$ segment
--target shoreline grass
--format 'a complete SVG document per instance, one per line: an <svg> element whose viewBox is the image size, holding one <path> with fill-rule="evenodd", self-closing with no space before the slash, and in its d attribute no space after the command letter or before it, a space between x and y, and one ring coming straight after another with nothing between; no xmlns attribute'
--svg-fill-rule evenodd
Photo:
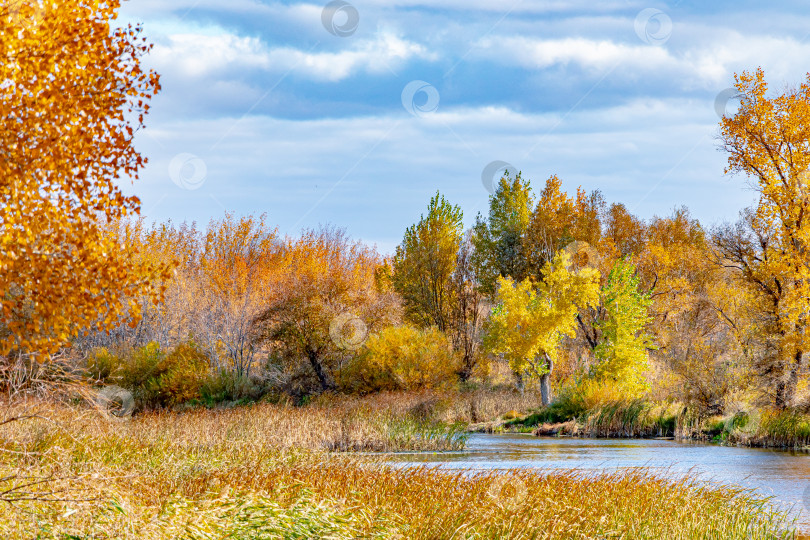
<svg viewBox="0 0 810 540"><path fill-rule="evenodd" d="M0 478L6 478L1 491L41 478L49 481L17 490L18 495L71 499L53 502L20 500L0 504L0 535L4 538L136 538L146 540L164 538L487 538L793 538L789 516L737 487L707 487L689 479L670 481L638 469L601 474L566 471L509 470L500 472L448 471L425 467L391 467L380 457L325 452L322 443L334 434L319 432L320 423L339 424L341 408L321 406L322 412L266 404L236 409L144 414L122 423L103 419L95 411L46 405L38 411L50 421L37 418L0 425ZM376 436L372 427L361 433Z"/></svg>

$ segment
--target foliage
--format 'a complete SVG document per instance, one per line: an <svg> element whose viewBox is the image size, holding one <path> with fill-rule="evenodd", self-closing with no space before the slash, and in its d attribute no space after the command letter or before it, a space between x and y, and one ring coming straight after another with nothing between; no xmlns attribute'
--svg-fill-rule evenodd
<svg viewBox="0 0 810 540"><path fill-rule="evenodd" d="M472 231L472 240L474 247L474 257L473 262L476 272L480 278L480 285L483 292L490 295L495 293L497 277L510 277L518 282L527 276L526 259L523 248L523 238L530 221L534 204L534 198L528 180L523 179L520 172L512 179L508 170L500 180L494 194L490 196L489 207L489 215L485 221L479 213Z"/></svg>
<svg viewBox="0 0 810 540"><path fill-rule="evenodd" d="M246 216L238 218L227 214L223 220L211 222L204 236L198 270L204 283L203 312L206 316L198 332L199 336L205 338L212 357L218 360L222 357L226 361L218 361L216 368L230 369L238 376L250 377L254 364L259 338L254 321L272 300L279 271L283 269L282 258L277 231L268 226L264 215L258 217Z"/></svg>
<svg viewBox="0 0 810 540"><path fill-rule="evenodd" d="M166 354L157 343L152 342L142 347L126 350L115 356L103 348L97 349L88 360L88 367L91 377L121 386L133 392L139 407L157 407L178 405L199 398L201 389L208 378L208 358L194 342L181 343Z"/></svg>
<svg viewBox="0 0 810 540"><path fill-rule="evenodd" d="M334 372L354 356L369 334L395 320L398 314L396 300L391 293L381 288L377 275L382 263L377 251L360 243L349 240L341 229L323 228L305 232L300 239L288 239L284 249L284 271L278 284L277 293L256 320L261 342L267 346L270 353L282 359L286 369L296 371L304 369L313 374L321 391L335 388Z"/></svg>
<svg viewBox="0 0 810 540"><path fill-rule="evenodd" d="M443 332L449 331L452 306L456 301L450 281L456 269L457 257L462 238L462 213L459 207L452 205L438 192L430 201L427 214L422 216L419 222L406 229L402 242L397 248L393 263L393 284L396 291L401 295L406 318L418 326L424 327L435 326Z"/></svg>
<svg viewBox="0 0 810 540"><path fill-rule="evenodd" d="M563 386L557 399L551 408L557 418L564 421L580 417L589 411L595 410L608 403L617 402L626 398L626 390L617 385L607 382L598 380L588 376L581 376Z"/></svg>
<svg viewBox="0 0 810 540"><path fill-rule="evenodd" d="M481 336L484 322L488 314L488 307L481 286L474 259L475 255L474 234L469 230L464 236L460 244L456 260L456 268L450 279L450 284L455 300L451 306L449 335L454 349L458 352L461 358L461 364L458 374L462 382L467 381L476 373L483 373L488 367L487 359L480 351Z"/></svg>
<svg viewBox="0 0 810 540"><path fill-rule="evenodd" d="M736 270L742 279L763 297L759 310L770 319L769 329L777 339L774 350L762 367L764 374L769 373L775 391L772 397L775 406L784 407L790 405L794 399L804 355L810 343L810 327L807 319L810 307L810 181L810 77L796 88L773 97L767 95L768 88L763 70L735 75L735 86L742 96L740 108L735 116L722 118L721 137L728 159L727 172L744 174L753 180L752 185L759 194L758 206L745 216L737 229L727 228L718 235L718 243L724 259L723 264Z"/></svg>
<svg viewBox="0 0 810 540"><path fill-rule="evenodd" d="M544 264L553 258L556 253L575 241L584 242L592 246L598 246L601 236L601 224L600 217L605 203L600 192L596 191L589 195L579 187L574 198L561 190L562 181L554 174L547 181L538 201L525 234L524 251L529 271L529 275L539 279Z"/></svg>
<svg viewBox="0 0 810 540"><path fill-rule="evenodd" d="M388 327L369 337L361 354L340 373L343 388L362 393L384 390L416 390L436 388L454 383L461 366L458 355L454 353L447 337L435 327L424 330L408 325Z"/></svg>
<svg viewBox="0 0 810 540"><path fill-rule="evenodd" d="M631 262L619 260L609 274L606 284L602 291L602 298L607 317L597 325L602 333L602 340L595 350L596 357L601 361L593 368L593 374L596 378L609 381L623 388L630 396L639 396L648 386L643 374L648 370L648 349L652 347L652 338L647 332L646 326L649 322L648 308L651 303L650 295L639 290L639 279L635 274L635 267Z"/></svg>
<svg viewBox="0 0 810 540"><path fill-rule="evenodd" d="M157 74L141 68L141 58L149 49L138 26L114 24L120 1L94 2L17 0L0 5L0 47L4 60L0 66L3 89L0 96L0 145L3 155L0 166L0 352L30 353L42 358L64 346L81 331L90 328L112 328L123 315L138 316L140 305L132 299L139 293L159 294L151 285L153 279L166 275L168 267L140 263L126 238L109 225L140 210L138 197L124 195L119 186L120 178L136 178L147 160L133 148L134 133L143 127L149 100L160 88Z"/></svg>
<svg viewBox="0 0 810 540"><path fill-rule="evenodd" d="M564 337L573 335L577 324L576 317L580 308L594 304L598 298L599 271L588 268L579 271L569 270L570 258L567 253L561 252L551 261L546 263L543 269L544 281L534 284L528 279L515 284L510 278L498 278L497 306L493 309L485 342L487 349L494 354L503 354L514 371L547 378L558 355L558 349Z"/></svg>
<svg viewBox="0 0 810 540"><path fill-rule="evenodd" d="M572 334L575 328L575 316L579 306L589 305L595 302L598 296L598 272L591 269L575 272L568 270L569 255L561 253L551 262L547 263L544 269L545 281L535 284L528 280L516 283L509 278L499 278L496 296L497 305L493 310L487 335L485 339L490 351L496 354L503 354L516 371L530 371L540 375L549 368L534 362L538 356L554 359L563 336Z"/></svg>

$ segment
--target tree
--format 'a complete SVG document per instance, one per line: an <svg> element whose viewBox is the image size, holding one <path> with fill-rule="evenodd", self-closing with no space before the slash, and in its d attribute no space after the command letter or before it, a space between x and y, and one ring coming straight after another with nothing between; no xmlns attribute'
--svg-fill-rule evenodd
<svg viewBox="0 0 810 540"><path fill-rule="evenodd" d="M458 376L463 381L468 380L481 359L479 349L481 333L488 310L487 305L473 261L475 251L472 231L466 231L458 251L456 261L456 267L451 277L451 287L455 301L451 304L450 335L454 349L460 353L461 361Z"/></svg>
<svg viewBox="0 0 810 540"><path fill-rule="evenodd" d="M459 207L451 204L438 192L430 201L427 215L423 215L418 223L407 229L402 242L397 248L393 263L393 283L395 290L402 296L406 318L419 327L436 326L442 333L450 330L451 314L455 301L451 279L456 269L457 259L462 237L462 212Z"/></svg>
<svg viewBox="0 0 810 540"><path fill-rule="evenodd" d="M264 215L258 217L246 216L237 219L230 215L221 220L212 220L204 237L199 267L203 288L201 296L202 304L196 327L196 334L205 341L211 354L220 369L232 368L237 375L249 377L255 359L259 338L254 321L271 302L277 293L278 276L283 267L281 244L276 230L268 226ZM226 357L230 365L220 365L219 357Z"/></svg>
<svg viewBox="0 0 810 540"><path fill-rule="evenodd" d="M570 257L566 252L561 252L543 266L544 281L535 284L528 279L516 283L512 278L498 278L498 287L485 341L486 348L492 353L503 354L515 372L531 374L540 378L542 403L547 407L551 402L550 378L562 339L575 334L577 323L576 317L580 308L597 303L599 294L599 271L589 268L574 272L570 268Z"/></svg>
<svg viewBox="0 0 810 540"><path fill-rule="evenodd" d="M256 319L261 340L290 370L300 371L306 366L315 377L321 391L335 389L334 373L356 354L369 334L396 320L396 304L392 294L379 288L377 274L382 262L375 250L347 238L343 230L331 228L305 231L300 239L287 241L284 251L284 273L271 303Z"/></svg>
<svg viewBox="0 0 810 540"><path fill-rule="evenodd" d="M604 205L601 193L597 191L588 195L579 187L575 197L571 197L560 189L562 184L558 176L552 176L547 181L532 215L524 236L523 248L527 263L527 274L540 279L540 270L546 262L552 259L557 252L573 242L582 242L596 249L601 238L601 225L600 218Z"/></svg>
<svg viewBox="0 0 810 540"><path fill-rule="evenodd" d="M524 235L529 224L534 204L534 198L528 180L523 180L520 173L513 179L506 170L489 202L489 214L486 222L479 213L474 226L472 240L475 248L472 261L480 282L480 288L486 295L494 294L497 277L510 277L519 281L527 276L526 260L523 248Z"/></svg>
<svg viewBox="0 0 810 540"><path fill-rule="evenodd" d="M778 337L777 351L767 367L775 383L774 404L778 407L788 407L794 399L805 352L810 344L810 331L807 320L810 309L810 181L810 72L801 86L774 97L766 96L768 88L763 70L759 69L755 73L744 72L735 76L735 87L743 97L737 114L722 119L720 129L723 148L728 155L727 173L741 173L753 180L752 186L759 194L758 204L736 230L728 228L717 236L718 246L725 265L738 271L763 297Z"/></svg>
<svg viewBox="0 0 810 540"><path fill-rule="evenodd" d="M121 2L77 2L73 0L17 0L0 6L0 80L4 81L0 90L0 344L0 354L29 352L40 356L54 352L82 330L91 327L111 328L123 314L138 315L137 293L149 289L151 279L168 271L165 267L140 266L120 238L106 232L102 224L138 212L139 199L125 196L116 184L121 177L135 179L147 160L133 148L134 132L143 127L148 101L159 89L158 74L141 69L140 58L150 50L137 26L112 27Z"/></svg>
<svg viewBox="0 0 810 540"><path fill-rule="evenodd" d="M619 260L609 274L606 284L602 291L602 300L606 315L605 319L597 323L603 338L594 351L599 361L593 369L593 374L599 379L616 383L632 395L637 395L648 386L643 376L648 367L648 349L652 347L652 339L645 329L650 320L648 309L651 303L649 294L639 290L639 279L635 274L635 267L630 261Z"/></svg>
<svg viewBox="0 0 810 540"><path fill-rule="evenodd" d="M394 288L402 297L406 318L413 324L423 329L434 327L446 335L461 358L458 375L463 382L470 378L479 360L479 339L485 312L478 271L474 258L476 254L472 232L463 233L462 213L459 207L451 204L438 193L430 201L427 215L423 215L418 223L407 229L402 242L397 248L391 270L391 282Z"/></svg>
<svg viewBox="0 0 810 540"><path fill-rule="evenodd" d="M646 245L646 228L644 222L629 212L624 204L616 203L610 205L604 217L604 238L603 245L618 257L627 257L641 253Z"/></svg>

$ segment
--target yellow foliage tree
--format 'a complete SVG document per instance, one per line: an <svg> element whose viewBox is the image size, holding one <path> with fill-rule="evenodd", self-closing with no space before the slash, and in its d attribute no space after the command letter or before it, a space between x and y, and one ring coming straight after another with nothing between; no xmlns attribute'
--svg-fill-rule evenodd
<svg viewBox="0 0 810 540"><path fill-rule="evenodd" d="M324 228L305 232L300 239L288 239L284 248L283 274L279 280L277 293L256 320L261 341L269 347L272 354L283 360L286 368L295 372L307 371L314 374L322 392L335 388L334 374L357 353L370 333L388 324L397 314L397 305L393 293L382 287L379 278L382 260L376 251L359 242L351 241L341 229Z"/></svg>
<svg viewBox="0 0 810 540"><path fill-rule="evenodd" d="M511 278L499 278L495 300L497 305L492 312L485 340L485 348L495 354L503 354L515 372L533 375L540 378L542 401L547 407L551 402L550 377L562 340L565 336L574 337L577 326L577 315L580 309L598 303L600 274L596 269L586 268L579 271L572 271L570 257L566 252L559 252L552 261L547 262L543 268L544 281L534 284L528 279L515 283Z"/></svg>
<svg viewBox="0 0 810 540"><path fill-rule="evenodd" d="M736 231L731 229L718 238L727 265L738 270L746 281L763 296L779 342L774 357L764 370L775 375L773 397L775 405L782 407L790 405L796 390L805 352L810 344L810 329L807 324L810 313L810 72L800 86L776 96L767 95L768 88L763 70L735 75L736 87L742 97L739 112L721 121L721 138L728 157L727 172L744 174L753 180L752 185L759 194L759 201L754 211L746 216Z"/></svg>
<svg viewBox="0 0 810 540"><path fill-rule="evenodd" d="M158 75L141 68L140 59L149 49L136 26L113 27L120 1L82 2L71 0L17 0L0 5L0 110L0 355L15 351L43 356L56 350L83 329L95 326L111 327L123 313L136 314L139 308L135 293L148 287L150 278L166 268L138 264L120 235L108 233L100 224L138 212L139 199L123 195L116 183L121 176L136 179L146 160L133 148L134 133L142 127L148 101L159 89Z"/></svg>

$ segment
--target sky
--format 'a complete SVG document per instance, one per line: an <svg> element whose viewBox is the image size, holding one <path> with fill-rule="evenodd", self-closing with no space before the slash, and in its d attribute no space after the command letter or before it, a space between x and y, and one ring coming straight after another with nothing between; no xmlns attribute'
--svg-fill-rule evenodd
<svg viewBox="0 0 810 540"><path fill-rule="evenodd" d="M437 190L462 208L467 226L487 210L491 186L506 169L521 171L538 193L552 173L560 177L564 190L600 190L608 202L621 202L642 218L667 215L684 204L707 226L736 219L739 210L757 200L744 177L725 175L726 158L717 145L719 115L734 112L734 73L762 67L774 92L804 82L810 69L810 5L807 1L687 0L664 2L625 0L361 0L306 3L259 0L127 0L119 13L119 23L140 23L154 47L143 63L161 74L162 91L153 100L145 128L136 135L136 146L150 161L138 180L121 179L125 191L139 195L146 220L206 223L230 214L262 214L284 234L295 235L305 228L331 223L388 254L400 241L406 227L416 222Z"/></svg>

